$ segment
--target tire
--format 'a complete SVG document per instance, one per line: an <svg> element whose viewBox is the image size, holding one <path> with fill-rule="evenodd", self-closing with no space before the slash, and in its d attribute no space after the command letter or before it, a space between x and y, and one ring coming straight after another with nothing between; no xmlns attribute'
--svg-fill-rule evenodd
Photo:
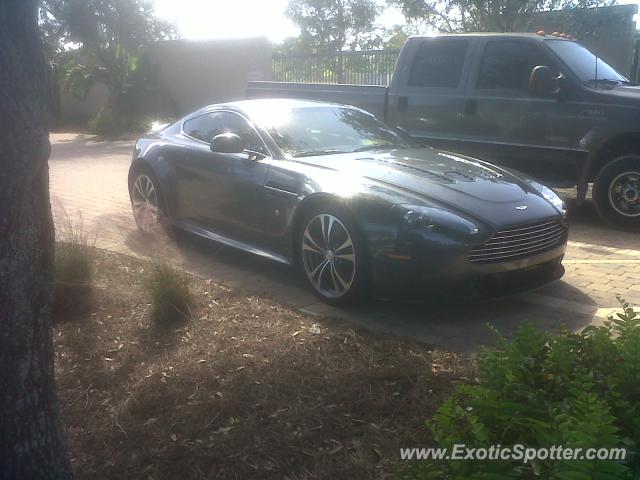
<svg viewBox="0 0 640 480"><path fill-rule="evenodd" d="M141 167L136 169L130 179L129 190L133 213L136 224L140 231L146 234L153 234L160 228L164 228L167 224L166 210L163 197L159 187L159 183L154 175L148 168Z"/></svg>
<svg viewBox="0 0 640 480"><path fill-rule="evenodd" d="M324 302L335 305L343 305L363 300L369 294L370 278L370 269L369 258L364 237L356 222L348 212L336 205L326 204L315 207L306 212L301 222L297 237L296 247L301 271L314 293Z"/></svg>
<svg viewBox="0 0 640 480"><path fill-rule="evenodd" d="M640 231L640 155L628 154L617 157L605 165L598 173L595 180L593 190L593 199L598 213L603 220L614 227L636 231Z"/></svg>

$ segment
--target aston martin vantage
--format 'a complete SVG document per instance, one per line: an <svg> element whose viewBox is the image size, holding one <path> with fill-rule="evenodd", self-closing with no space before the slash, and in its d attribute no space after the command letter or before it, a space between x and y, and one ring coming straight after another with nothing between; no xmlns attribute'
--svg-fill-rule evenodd
<svg viewBox="0 0 640 480"><path fill-rule="evenodd" d="M256 99L207 106L158 131L145 135L136 142L128 182L134 216L139 229L150 234L165 224L220 243L299 268L310 287L324 302L345 303L373 294L386 297L405 296L499 296L542 286L561 277L568 232L565 204L552 190L534 179L481 160L421 145L402 131L389 126L363 110L345 105L289 99Z"/></svg>

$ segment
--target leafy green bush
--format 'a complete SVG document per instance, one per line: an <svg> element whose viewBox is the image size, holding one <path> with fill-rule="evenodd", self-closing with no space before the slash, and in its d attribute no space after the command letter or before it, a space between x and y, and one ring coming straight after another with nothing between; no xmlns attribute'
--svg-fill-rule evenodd
<svg viewBox="0 0 640 480"><path fill-rule="evenodd" d="M125 133L143 133L148 130L150 123L148 120L132 116L122 116L118 117L114 116L108 107L103 107L96 116L90 119L88 123L88 128L90 132L99 135L105 135Z"/></svg>
<svg viewBox="0 0 640 480"><path fill-rule="evenodd" d="M497 348L483 350L478 357L478 384L461 386L439 409L429 425L438 446L451 448L455 444L464 444L469 448L486 447L497 444L507 448L521 443L527 447L549 448L557 444L566 447L599 448L621 447L627 449L626 461L548 460L528 463L500 460L485 461L445 460L423 461L412 466L405 476L412 479L487 479L514 478L571 479L611 479L640 478L640 463L638 448L640 437L640 320L624 299L619 298L623 311L600 326L589 326L578 334L563 330L556 334L539 331L531 326L521 327L510 341L499 335Z"/></svg>
<svg viewBox="0 0 640 480"><path fill-rule="evenodd" d="M157 324L161 326L169 326L178 322L186 320L190 317L190 309L192 302L192 297L190 289L190 282L188 276L168 264L156 264L147 282L147 289L151 298L152 308L152 317Z"/></svg>
<svg viewBox="0 0 640 480"><path fill-rule="evenodd" d="M119 125L118 121L114 116L108 107L103 107L94 117L89 120L88 124L88 128L91 133L102 135L114 133L125 130L124 126Z"/></svg>

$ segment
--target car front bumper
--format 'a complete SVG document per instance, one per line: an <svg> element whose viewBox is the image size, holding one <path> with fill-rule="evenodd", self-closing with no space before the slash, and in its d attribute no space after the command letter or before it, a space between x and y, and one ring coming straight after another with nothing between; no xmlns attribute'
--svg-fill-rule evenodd
<svg viewBox="0 0 640 480"><path fill-rule="evenodd" d="M555 247L534 255L502 262L481 264L469 262L468 248L432 248L422 248L418 244L411 249L411 253L402 255L379 252L372 263L372 280L375 294L380 297L421 298L425 299L444 298L486 298L510 295L538 288L561 278L565 271L562 262L566 248L566 240Z"/></svg>

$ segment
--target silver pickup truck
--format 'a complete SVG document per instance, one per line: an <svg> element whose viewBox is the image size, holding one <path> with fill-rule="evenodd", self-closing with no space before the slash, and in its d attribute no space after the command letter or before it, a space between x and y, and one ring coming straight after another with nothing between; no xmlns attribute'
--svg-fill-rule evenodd
<svg viewBox="0 0 640 480"><path fill-rule="evenodd" d="M248 98L281 97L314 99L352 105L365 109L431 146L471 155L530 174L554 186L578 186L578 201L584 200L590 181L594 184L593 199L601 217L616 226L640 230L640 89L613 68L575 41L556 36L540 34L454 34L427 37L421 36L411 37L401 50L390 86L334 85L274 82L249 82L247 93Z"/></svg>

